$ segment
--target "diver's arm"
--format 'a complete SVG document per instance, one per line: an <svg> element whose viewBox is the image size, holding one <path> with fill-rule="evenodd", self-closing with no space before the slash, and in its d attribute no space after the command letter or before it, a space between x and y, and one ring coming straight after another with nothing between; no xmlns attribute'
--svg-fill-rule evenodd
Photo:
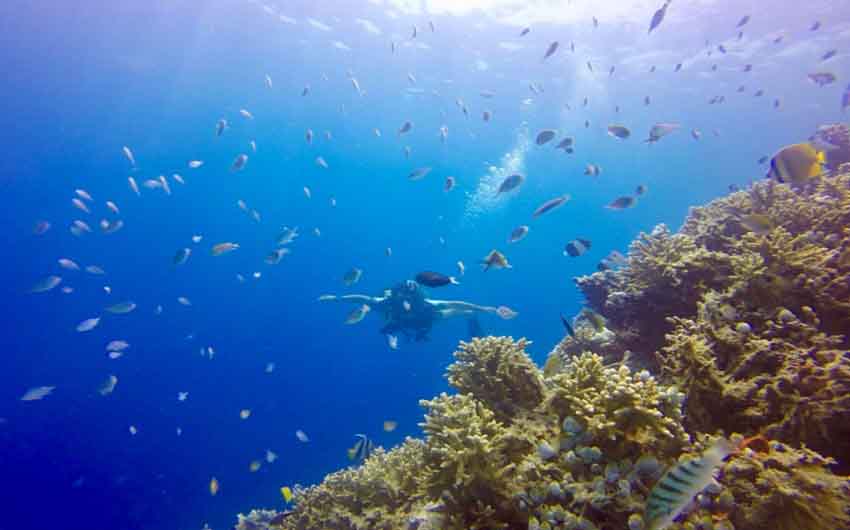
<svg viewBox="0 0 850 530"><path fill-rule="evenodd" d="M357 294L350 294L341 296L329 295L323 295L319 297L319 301L334 301L354 303L377 304L384 300L384 298Z"/></svg>
<svg viewBox="0 0 850 530"><path fill-rule="evenodd" d="M442 312L447 312L443 314L446 317L458 315L465 315L482 312L491 313L497 312L497 308L490 306L483 306L463 301L435 300L427 298L427 302L431 304L437 309Z"/></svg>

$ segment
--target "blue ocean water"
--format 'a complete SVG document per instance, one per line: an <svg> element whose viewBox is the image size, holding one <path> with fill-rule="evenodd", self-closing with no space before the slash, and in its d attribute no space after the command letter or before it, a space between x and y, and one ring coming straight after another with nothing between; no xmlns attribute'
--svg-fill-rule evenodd
<svg viewBox="0 0 850 530"><path fill-rule="evenodd" d="M155 529L230 528L237 512L260 506L281 508L280 486L317 483L325 474L350 464L345 453L360 432L387 448L419 433L420 400L448 390L443 374L458 341L469 337L464 318L438 323L425 343L400 340L399 350L390 350L375 313L355 325L342 324L352 305L316 301L321 294L377 294L425 269L457 274L456 261L467 264L459 285L429 290L432 297L508 306L520 314L513 320L481 315L485 333L530 338L533 358L541 364L563 333L558 314L575 315L583 304L571 278L594 271L599 261L660 222L678 228L690 208L765 175L757 159L809 136L818 125L842 120L841 95L847 82L850 11L845 4L715 0L671 4L663 24L648 36L646 29L659 1L597 6L592 2L480 2L484 10L437 1L249 2L239 0L49 3L8 0L0 8L4 156L0 158L0 184L4 193L3 331L0 335L0 469L4 484L2 528ZM300 236L278 266L263 263L284 226L299 227ZM575 138L575 154L533 145L537 132L548 127ZM495 247L506 254L514 268L483 272L477 262ZM494 186L513 171L528 177L520 191L497 200ZM641 143L655 122L680 122L681 129L651 146ZM168 177L172 194L144 187L136 197L126 179ZM615 197L633 194L639 183L649 188L633 208L618 212L603 207ZM592 241L592 249L576 259L562 255L563 245L578 236ZM535 220L530 213L545 200L568 193L572 200ZM104 276L59 268L58 258L104 267ZM29 288L51 273L64 278L60 288L34 295ZM92 194L91 215L71 207L75 188ZM820 89L805 77L814 71L833 71L839 80ZM123 358L109 359L104 346L117 338L131 343ZM125 316L104 313L105 306L132 299L138 308ZM104 235L96 225L102 217L123 219L124 229ZM611 122L629 126L633 136L621 142L605 133ZM27 388L56 386L44 400L20 401ZM280 457L252 474L248 466L269 448ZM213 258L210 247L226 240L241 245L234 253ZM67 230L75 218L91 224L93 232L77 239ZM509 232L520 223L531 226L527 239L508 245ZM354 266L364 271L360 283L346 288L341 277ZM111 374L119 379L114 392L104 397L97 391ZM171 263L177 249L194 249L185 266ZM94 331L76 332L77 323L101 315ZM406 179L415 167L434 168L424 180ZM262 215L259 224L236 205L240 199ZM243 171L229 171L239 153L250 155ZM747 13L752 17L738 41L736 23ZM603 167L599 178L582 174L589 163ZM32 234L38 220L52 223L45 235ZM214 124L223 117L231 126L217 138ZM448 174L458 179L455 191L442 191ZM542 55L553 40L560 49L544 62ZM133 149L137 169L122 154L123 145ZM214 476L222 487L214 498L207 487ZM104 201L115 201L121 215L110 215ZM398 421L397 431L383 432L384 420ZM406 120L415 124L410 134L396 133ZM840 53L824 63L819 58L831 48ZM299 428L311 438L304 444L294 434ZM213 346L213 360L198 352Z"/></svg>

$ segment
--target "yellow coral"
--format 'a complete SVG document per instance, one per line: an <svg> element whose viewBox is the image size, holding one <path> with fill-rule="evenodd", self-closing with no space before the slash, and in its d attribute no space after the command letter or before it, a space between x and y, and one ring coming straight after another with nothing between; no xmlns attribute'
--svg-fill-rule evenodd
<svg viewBox="0 0 850 530"><path fill-rule="evenodd" d="M540 372L524 350L530 343L524 339L516 341L509 337L483 337L460 343L460 347L454 354L456 361L448 368L448 379L450 384L461 393L467 393L484 402L496 415L502 421L516 415L517 409L532 410L543 400L543 384Z"/></svg>

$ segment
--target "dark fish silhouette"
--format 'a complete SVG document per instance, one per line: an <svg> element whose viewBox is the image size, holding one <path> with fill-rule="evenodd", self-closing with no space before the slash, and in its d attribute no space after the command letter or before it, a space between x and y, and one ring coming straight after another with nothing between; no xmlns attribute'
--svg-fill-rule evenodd
<svg viewBox="0 0 850 530"><path fill-rule="evenodd" d="M549 46L542 60L544 61L551 56L556 52L559 46L559 45L558 41L553 41Z"/></svg>
<svg viewBox="0 0 850 530"><path fill-rule="evenodd" d="M662 7L657 10L652 17L648 31L649 34L660 25L666 15L666 11L670 3L670 0L667 0Z"/></svg>
<svg viewBox="0 0 850 530"><path fill-rule="evenodd" d="M421 285L429 287L439 287L451 284L458 285L459 283L454 277L431 271L426 271L416 274L415 281Z"/></svg>

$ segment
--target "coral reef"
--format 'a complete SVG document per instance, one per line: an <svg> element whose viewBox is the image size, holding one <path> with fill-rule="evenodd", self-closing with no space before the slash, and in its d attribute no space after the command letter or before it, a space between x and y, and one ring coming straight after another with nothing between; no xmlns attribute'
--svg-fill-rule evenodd
<svg viewBox="0 0 850 530"><path fill-rule="evenodd" d="M662 225L632 244L625 266L576 279L591 308L603 315L616 338L603 352L609 359L619 351L632 353L632 363L661 369L662 376L686 393L686 428L695 432L734 431L761 433L792 444L802 444L839 459L840 470L850 470L850 358L846 333L850 326L850 174L840 174L819 179L802 191L769 180L692 210L679 233L673 234ZM579 340L567 336L552 354L562 359L574 355Z"/></svg>
<svg viewBox="0 0 850 530"><path fill-rule="evenodd" d="M556 346L542 371L527 356L528 340L488 336L461 343L446 376L456 393L423 400L425 440L410 439L388 452L378 449L359 466L329 474L321 484L296 491L292 513L256 511L239 519L239 528L250 529L563 530L646 529L645 512L648 493L669 466L698 455L725 434L738 449L720 467L716 482L700 492L672 528L678 530L837 529L850 527L850 480L839 474L850 469L850 342L845 333L850 323L850 175L836 173L797 190L767 181L692 210L678 234L662 225L635 240L622 266L576 279L590 307L573 321L575 333Z"/></svg>
<svg viewBox="0 0 850 530"><path fill-rule="evenodd" d="M850 128L845 124L838 123L820 126L810 139L810 141L819 141L834 147L826 150L826 163L828 168L832 170L838 169L843 164L850 163Z"/></svg>

